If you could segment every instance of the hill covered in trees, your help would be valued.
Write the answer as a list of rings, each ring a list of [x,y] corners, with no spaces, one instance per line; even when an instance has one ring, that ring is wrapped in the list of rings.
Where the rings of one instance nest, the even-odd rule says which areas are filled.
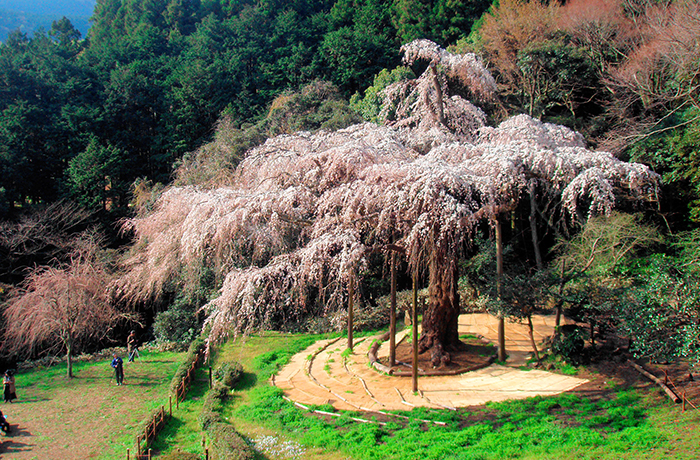
[[[155,1],[107,0],[97,2],[88,39],[82,41],[69,21],[56,21],[49,31],[31,36],[15,31],[0,48],[2,132],[0,136],[1,206],[5,213],[26,202],[51,201],[64,196],[97,208],[109,201],[115,210],[126,204],[129,186],[137,177],[168,183],[174,162],[209,139],[214,125],[224,113],[237,127],[262,117],[275,96],[318,79],[333,82],[346,97],[363,88],[381,69],[397,65],[399,44],[423,34],[453,40],[466,35],[490,2],[439,2],[419,13],[409,1],[323,1],[267,2],[211,0],[200,1],[162,0]]]

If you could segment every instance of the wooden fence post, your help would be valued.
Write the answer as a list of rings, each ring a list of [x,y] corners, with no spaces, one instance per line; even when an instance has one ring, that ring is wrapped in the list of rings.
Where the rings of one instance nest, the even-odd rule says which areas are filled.
[[[130,460],[130,450],[131,449],[127,448],[127,460]]]
[[[209,366],[209,387],[211,390],[212,386],[212,368],[213,367]]]
[[[686,408],[686,395],[685,391],[683,391],[682,396],[682,411],[685,412]]]

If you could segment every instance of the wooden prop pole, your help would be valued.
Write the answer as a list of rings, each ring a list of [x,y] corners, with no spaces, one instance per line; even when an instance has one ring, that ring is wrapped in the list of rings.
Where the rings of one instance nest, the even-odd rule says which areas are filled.
[[[418,392],[418,337],[417,314],[417,286],[416,275],[414,272],[413,279],[413,291],[412,314],[412,349],[413,353],[412,374],[412,384],[413,392]]]
[[[352,352],[353,346],[353,323],[354,319],[353,317],[354,313],[353,309],[354,287],[353,278],[354,277],[350,276],[348,286],[348,294],[349,298],[348,303],[348,347]]]
[[[503,272],[503,257],[502,234],[500,221],[496,217],[495,226],[496,247],[497,263],[497,293],[499,300],[501,297],[501,287]],[[505,332],[504,317],[502,313],[498,315],[498,359],[501,363],[506,361],[505,339]]]
[[[396,360],[396,284],[396,253],[392,251],[391,260],[391,291],[390,314],[390,346],[389,367],[394,367]]]

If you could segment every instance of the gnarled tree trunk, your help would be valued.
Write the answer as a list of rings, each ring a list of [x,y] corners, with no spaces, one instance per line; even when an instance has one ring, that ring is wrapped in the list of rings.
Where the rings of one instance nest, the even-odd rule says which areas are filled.
[[[436,367],[451,363],[450,351],[456,351],[464,347],[458,336],[459,297],[458,290],[458,270],[456,261],[438,261],[437,257],[433,257],[429,267],[430,285],[429,290],[430,298],[428,306],[423,313],[422,330],[418,349],[422,353],[430,349],[432,364]]]

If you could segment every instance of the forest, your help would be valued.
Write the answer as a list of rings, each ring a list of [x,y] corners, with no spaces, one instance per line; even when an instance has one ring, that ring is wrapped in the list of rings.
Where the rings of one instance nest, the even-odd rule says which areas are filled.
[[[629,339],[634,355],[656,359],[699,358],[700,313],[696,299],[700,284],[700,187],[697,154],[700,142],[699,64],[700,4],[695,0],[470,0],[319,0],[98,0],[87,38],[65,18],[30,36],[15,30],[0,47],[0,294],[4,309],[3,346],[8,357],[25,358],[95,349],[135,324],[162,340],[192,340],[203,328],[215,340],[263,328],[299,331],[342,329],[349,299],[355,299],[368,326],[383,324],[390,264],[399,266],[399,289],[409,289],[413,279],[429,290],[421,343],[440,365],[456,345],[449,329],[461,308],[485,309],[505,318],[527,318],[537,311],[558,311],[590,325],[590,341],[610,330]],[[61,330],[40,330],[41,318],[63,308]]]

